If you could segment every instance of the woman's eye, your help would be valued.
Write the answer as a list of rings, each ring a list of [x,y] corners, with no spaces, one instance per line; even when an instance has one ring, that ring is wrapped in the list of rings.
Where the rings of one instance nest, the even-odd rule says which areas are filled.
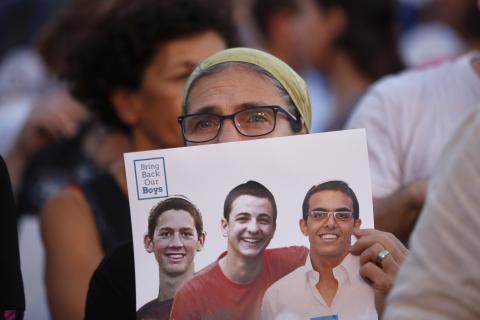
[[[249,122],[256,123],[266,122],[267,120],[267,119],[263,113],[255,113],[249,116]]]
[[[196,119],[196,121],[194,124],[195,131],[196,130],[206,130],[213,129],[217,127],[218,127],[218,121],[214,120],[216,119],[206,118],[202,118],[204,119]]]
[[[202,129],[204,129],[209,128],[213,126],[212,121],[201,121],[203,122],[199,122],[197,126]]]

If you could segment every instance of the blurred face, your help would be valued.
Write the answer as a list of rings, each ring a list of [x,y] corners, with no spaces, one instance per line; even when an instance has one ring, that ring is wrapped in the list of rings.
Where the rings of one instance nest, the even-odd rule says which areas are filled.
[[[334,23],[332,16],[321,8],[312,0],[306,0],[304,1],[299,1],[300,9],[295,21],[294,27],[297,35],[315,34],[314,38],[302,36],[296,36],[295,41],[294,50],[297,50],[297,55],[305,64],[323,69],[328,62],[330,56],[334,48],[334,45],[338,32],[336,32],[337,24]]]
[[[235,199],[232,204],[232,208],[230,213],[229,220],[222,219],[222,227],[224,235],[228,237],[228,253],[246,258],[255,258],[260,257],[274,235],[275,227],[273,217],[273,209],[269,200],[248,195],[242,195]]]
[[[340,262],[347,255],[349,250],[351,237],[354,230],[359,230],[361,222],[360,219],[354,220],[353,217],[345,221],[337,220],[332,214],[320,221],[314,220],[310,215],[306,222],[302,218],[300,221],[300,227],[303,234],[309,238],[311,254],[318,258],[331,260]],[[330,190],[324,190],[313,194],[309,200],[309,210],[338,211],[348,211],[353,212],[353,203],[351,198],[342,192]]]
[[[182,145],[181,133],[178,125],[177,118],[181,112],[181,101],[186,80],[196,65],[209,56],[226,48],[225,42],[216,32],[206,32],[192,36],[171,41],[159,48],[151,63],[145,70],[141,86],[139,90],[133,94],[135,106],[137,113],[137,120],[133,127],[134,142],[136,150],[144,150],[160,148],[178,147]]]
[[[193,273],[194,269],[193,261],[196,251],[200,251],[203,246],[204,239],[203,235],[199,238],[195,228],[195,223],[191,214],[184,210],[167,210],[160,215],[157,220],[157,224],[152,239],[147,235],[145,237],[145,245],[147,252],[151,253],[153,252],[158,263],[162,274],[172,276],[178,276],[188,272]]]
[[[239,111],[258,106],[267,106],[276,105],[288,110],[287,103],[278,90],[270,80],[255,72],[238,67],[232,67],[202,78],[197,81],[191,90],[188,101],[188,114],[203,113],[209,113],[219,115],[229,115]],[[217,143],[271,137],[292,135],[296,134],[291,128],[289,121],[283,114],[278,113],[276,117],[276,123],[275,130],[267,135],[256,137],[247,137],[242,135],[236,130],[232,121],[228,119],[224,121],[220,132],[216,138],[207,143]],[[305,127],[300,133],[306,133]]]

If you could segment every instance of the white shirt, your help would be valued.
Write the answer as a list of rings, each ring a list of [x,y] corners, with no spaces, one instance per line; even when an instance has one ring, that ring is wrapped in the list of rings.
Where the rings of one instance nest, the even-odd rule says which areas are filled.
[[[429,178],[444,148],[456,130],[471,113],[479,110],[480,92],[480,78],[473,68],[472,61],[479,55],[474,53],[465,55],[450,63],[423,70],[408,71],[397,75],[388,77],[375,84],[363,98],[354,112],[347,127],[352,128],[366,128],[372,184],[373,197],[384,197],[417,180]]]
[[[307,259],[306,264],[274,283],[265,293],[262,306],[262,319],[267,320],[328,319],[337,319],[341,320],[354,319],[360,320],[365,319],[377,319],[373,288],[362,279],[359,273],[360,264],[359,257],[348,254],[339,266],[333,268],[333,273],[338,282],[337,293],[329,307],[316,288],[319,278],[319,273],[313,269],[310,258]]]
[[[395,285],[391,292],[387,301],[384,319],[388,320],[405,319],[445,320],[450,319],[480,319],[480,198],[479,194],[480,184],[480,113],[477,113],[458,133],[449,145],[444,154],[429,186],[426,204],[411,238],[411,252],[400,269]]]

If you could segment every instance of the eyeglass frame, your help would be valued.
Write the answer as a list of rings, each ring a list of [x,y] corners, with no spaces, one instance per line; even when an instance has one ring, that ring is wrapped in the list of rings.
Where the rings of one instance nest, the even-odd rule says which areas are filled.
[[[278,112],[284,114],[288,119],[290,121],[294,123],[298,123],[301,117],[297,117],[282,107],[277,105],[267,105],[265,106],[255,106],[241,110],[231,114],[227,115],[218,115],[213,113],[209,113],[205,112],[180,116],[178,117],[178,121],[181,127],[182,135],[185,141],[193,143],[201,143],[210,141],[216,139],[220,133],[223,126],[223,124],[226,119],[230,119],[238,133],[243,136],[250,137],[258,137],[262,136],[267,135],[274,131],[276,127],[277,117]],[[235,121],[235,116],[243,112],[254,109],[260,109],[264,108],[272,110],[274,114],[274,121],[273,128],[269,131],[265,133],[258,135],[248,135],[241,132],[240,131]],[[196,116],[200,116],[201,115],[205,115],[214,116],[220,119],[220,124],[214,137],[207,140],[197,141],[193,141],[186,138],[185,133],[185,129],[183,124],[185,119]]]
[[[341,210],[337,211],[335,210],[329,211],[325,210],[313,209],[308,211],[308,216],[312,218],[313,220],[318,221],[324,221],[328,220],[329,217],[332,216],[334,217],[335,221],[339,221],[343,222],[350,221],[353,217],[354,219],[354,213],[351,211]],[[321,218],[314,218],[312,214],[314,212],[322,212],[327,214],[327,215]],[[339,213],[349,213],[350,215],[347,219],[343,219],[336,217],[338,216],[335,215]]]

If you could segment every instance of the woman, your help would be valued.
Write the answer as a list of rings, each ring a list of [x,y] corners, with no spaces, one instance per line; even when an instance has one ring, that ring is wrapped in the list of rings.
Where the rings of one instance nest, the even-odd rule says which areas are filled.
[[[266,53],[253,49],[237,48],[223,51],[210,57],[199,65],[190,76],[185,89],[183,105],[183,115],[180,120],[185,143],[191,145],[202,143],[217,143],[278,136],[286,136],[308,133],[310,129],[311,115],[310,99],[304,82],[293,70],[280,60]],[[360,239],[351,250],[353,254],[361,255],[363,264],[361,270],[364,276],[371,280],[376,292],[376,301],[379,315],[383,307],[383,301],[392,283],[399,265],[405,257],[406,250],[400,242],[390,234],[375,230],[362,230],[357,235]],[[104,302],[115,298],[132,306],[134,286],[133,252],[131,243],[120,248],[104,260],[92,278],[89,300],[90,305],[95,311],[110,304]],[[377,256],[385,249],[391,253],[376,265]],[[87,306],[87,315],[93,318],[102,314],[90,312]],[[255,126],[248,125],[255,121]],[[119,291],[124,295],[119,298]]]
[[[195,65],[211,54],[221,50],[234,41],[234,34],[228,7],[223,1],[179,0],[143,0],[137,1],[121,0],[114,3],[96,31],[91,33],[82,45],[75,49],[70,59],[66,79],[69,84],[72,95],[89,107],[106,124],[122,128],[129,134],[132,151],[176,147],[181,144],[181,136],[176,122],[181,109],[181,97],[186,79]],[[103,256],[123,241],[132,239],[123,163],[119,162],[109,171],[75,187],[67,188],[48,201],[42,211],[42,232],[47,254],[46,277],[50,308],[54,318],[77,319],[83,318],[88,282]]]
[[[268,137],[306,133],[310,130],[311,114],[310,99],[304,82],[293,70],[280,60],[268,54],[252,49],[236,48],[220,52],[201,63],[189,78],[184,95],[183,112],[186,116],[180,117],[183,135],[187,145],[209,142],[213,143],[242,140],[260,137]],[[352,247],[352,254],[361,255],[362,266],[360,271],[363,276],[370,280],[375,291],[377,313],[381,314],[383,310],[384,300],[392,285],[397,271],[408,250],[393,235],[376,230],[362,230],[355,235],[361,239]],[[274,113],[269,130],[258,131],[258,125],[253,130],[246,130],[243,114],[247,115],[246,119],[250,121],[260,115],[265,116],[266,110],[262,106],[277,105],[284,111]],[[171,313],[175,316],[175,302]],[[200,131],[195,124],[202,124]]]

